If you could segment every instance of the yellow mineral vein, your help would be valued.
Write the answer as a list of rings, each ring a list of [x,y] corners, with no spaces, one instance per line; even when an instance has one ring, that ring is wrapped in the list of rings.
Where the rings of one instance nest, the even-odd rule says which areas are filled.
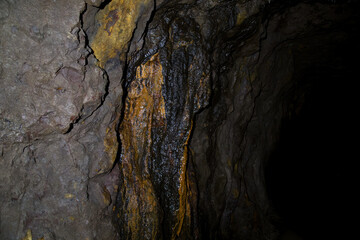
[[[183,227],[184,221],[188,221],[189,222],[191,218],[190,213],[191,215],[190,208],[190,204],[188,200],[188,187],[187,181],[188,182],[187,170],[186,168],[188,160],[188,146],[191,133],[193,126],[193,121],[191,121],[190,130],[189,130],[186,142],[184,144],[184,149],[183,156],[181,159],[181,169],[179,183],[180,181],[179,194],[179,208],[177,212],[177,222],[173,230],[172,239],[177,239],[181,232]]]
[[[152,141],[152,128],[165,128],[165,105],[162,90],[163,81],[162,68],[158,54],[155,54],[151,59],[137,68],[136,73],[136,77],[131,83],[125,105],[125,109],[124,118],[120,127],[120,135],[122,143],[122,168],[124,179],[124,191],[127,204],[124,209],[128,217],[127,222],[127,231],[131,232],[131,239],[141,239],[145,233],[150,235],[156,240],[160,230],[160,217],[159,208],[153,185],[150,179],[149,165]]]
[[[130,41],[138,19],[141,14],[141,10],[147,5],[153,3],[153,1],[147,0],[113,0],[102,10],[96,15],[96,19],[100,25],[93,40],[90,45],[93,50],[96,57],[99,61],[100,66],[103,67],[108,60],[115,57],[118,54],[124,53],[127,49],[129,41]]]

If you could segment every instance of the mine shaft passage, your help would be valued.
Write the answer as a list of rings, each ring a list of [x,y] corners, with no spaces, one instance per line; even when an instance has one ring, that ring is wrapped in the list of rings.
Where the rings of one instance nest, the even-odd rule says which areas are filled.
[[[269,160],[265,173],[266,177],[267,190],[276,212],[280,215],[279,225],[285,229],[291,229],[305,239],[319,239],[326,236],[332,239],[342,239],[348,232],[350,221],[350,214],[355,205],[354,196],[354,190],[351,186],[354,177],[353,168],[353,153],[355,146],[351,136],[355,134],[355,120],[354,116],[355,104],[355,90],[356,62],[353,57],[354,52],[359,53],[352,41],[346,37],[346,41],[335,44],[330,40],[324,43],[322,49],[309,47],[308,51],[303,51],[302,55],[294,56],[299,60],[295,64],[294,79],[297,83],[294,92],[298,91],[297,99],[301,98],[301,101],[286,100],[290,107],[284,116],[281,126],[279,141]],[[322,50],[325,54],[311,54]]]

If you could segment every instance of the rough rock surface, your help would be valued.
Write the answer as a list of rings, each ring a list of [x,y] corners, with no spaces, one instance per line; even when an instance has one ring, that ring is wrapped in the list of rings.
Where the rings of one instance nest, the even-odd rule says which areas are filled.
[[[0,208],[0,239],[22,239],[29,229],[34,239],[112,239],[116,232],[111,225],[111,199],[118,178],[116,174],[103,181],[102,174],[113,169],[112,147],[117,151],[116,135],[114,142],[107,138],[107,130],[111,125],[113,108],[107,99],[109,83],[105,72],[95,64],[96,60],[87,46],[87,37],[82,28],[82,13],[86,8],[85,2],[79,1],[5,1],[1,0],[1,50],[0,137],[1,141]]]
[[[358,18],[354,5],[321,1],[317,3],[302,3],[298,1],[224,0],[144,1],[115,0],[109,1],[99,0],[29,1],[0,0],[0,239],[50,239],[276,239],[281,229],[276,225],[278,218],[268,195],[264,169],[278,140],[283,119],[300,111],[307,98],[306,92],[316,84],[302,80],[311,67],[325,65],[341,70],[343,60],[337,45],[355,43]]]

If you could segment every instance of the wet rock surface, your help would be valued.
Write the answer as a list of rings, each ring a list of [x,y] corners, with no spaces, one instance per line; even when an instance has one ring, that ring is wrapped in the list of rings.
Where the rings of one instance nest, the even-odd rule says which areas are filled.
[[[242,239],[277,239],[284,226],[281,214],[271,194],[265,173],[269,160],[281,137],[280,131],[287,120],[301,111],[308,101],[310,92],[326,83],[307,77],[324,66],[335,70],[337,77],[347,70],[346,77],[351,75],[350,68],[356,61],[350,60],[349,48],[340,46],[356,45],[358,22],[356,4],[339,2],[263,1],[131,1],[123,0],[101,1],[86,0],[46,1],[22,1],[0,0],[0,79],[0,239]]]

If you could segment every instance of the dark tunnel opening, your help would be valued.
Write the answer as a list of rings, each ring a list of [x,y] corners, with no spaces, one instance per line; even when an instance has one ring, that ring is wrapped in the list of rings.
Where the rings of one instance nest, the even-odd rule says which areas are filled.
[[[352,216],[355,206],[355,193],[353,185],[354,179],[354,157],[356,116],[356,91],[357,61],[355,56],[359,55],[359,50],[355,43],[355,37],[348,35],[340,41],[335,40],[329,36],[340,36],[340,33],[329,33],[324,42],[314,38],[313,42],[306,42],[307,48],[295,57],[295,66],[293,79],[295,83],[292,96],[297,95],[297,100],[288,100],[289,107],[282,120],[279,141],[269,160],[265,173],[268,194],[275,210],[280,215],[279,228],[283,231],[290,229],[303,239],[346,239],[350,236]]]

